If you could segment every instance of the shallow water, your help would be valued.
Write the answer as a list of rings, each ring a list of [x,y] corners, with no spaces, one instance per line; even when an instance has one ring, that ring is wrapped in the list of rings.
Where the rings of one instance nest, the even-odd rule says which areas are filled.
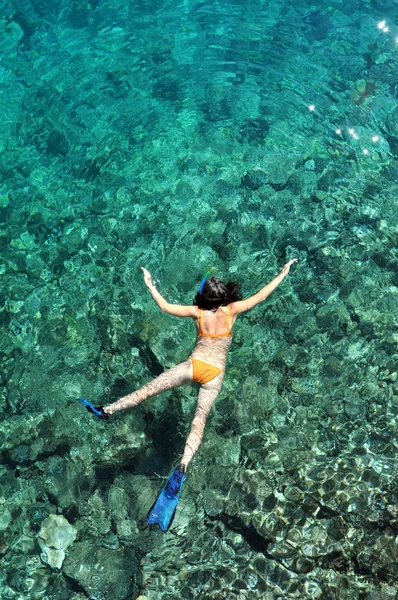
[[[398,246],[397,207],[398,143],[397,76],[398,5],[395,1],[269,2],[154,2],[14,0],[0,3],[0,183],[0,272],[1,368],[0,589],[3,598],[63,600],[282,599],[298,598],[389,600],[395,598],[398,575],[397,350]],[[167,534],[146,527],[146,513],[182,452],[195,407],[197,389],[182,388],[151,400],[103,425],[84,412],[75,399],[82,395],[101,405],[117,399],[188,356],[195,340],[192,323],[160,313],[143,284],[140,266],[148,267],[168,301],[190,304],[205,270],[214,265],[218,277],[239,281],[246,296],[258,290],[293,256],[300,261],[269,300],[238,319],[223,389],[207,425],[204,441],[190,468],[173,526]]]

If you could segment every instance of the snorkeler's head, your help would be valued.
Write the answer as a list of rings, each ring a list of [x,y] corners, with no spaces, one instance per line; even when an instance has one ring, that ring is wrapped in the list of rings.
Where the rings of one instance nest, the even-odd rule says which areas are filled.
[[[234,301],[241,300],[240,284],[233,282],[226,283],[216,277],[210,277],[203,283],[202,279],[201,290],[195,296],[193,303],[200,308],[206,310],[214,310],[221,306],[226,306]]]

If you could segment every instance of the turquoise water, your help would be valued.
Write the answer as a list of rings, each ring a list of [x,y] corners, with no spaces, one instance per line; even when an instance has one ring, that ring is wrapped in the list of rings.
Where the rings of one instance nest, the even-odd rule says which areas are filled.
[[[0,3],[0,220],[1,419],[0,432],[0,597],[21,600],[167,600],[176,598],[210,600],[317,598],[328,600],[393,600],[398,582],[397,341],[398,5],[395,1],[269,2],[154,2],[14,0]],[[117,399],[188,356],[194,344],[193,323],[160,313],[143,284],[140,266],[148,267],[168,301],[190,304],[205,270],[215,265],[218,277],[240,281],[245,297],[261,288],[294,256],[300,260],[278,290],[263,304],[238,319],[223,389],[207,424],[204,441],[191,466],[173,526],[167,534],[146,527],[146,513],[182,452],[196,404],[197,389],[182,388],[150,400],[105,424],[93,420],[75,400],[82,395],[101,405]]]

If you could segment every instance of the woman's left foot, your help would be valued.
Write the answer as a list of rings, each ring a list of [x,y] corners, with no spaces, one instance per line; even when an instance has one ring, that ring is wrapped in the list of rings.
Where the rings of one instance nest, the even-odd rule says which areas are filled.
[[[171,497],[177,497],[180,491],[183,482],[185,478],[185,469],[182,464],[176,468],[173,472],[168,481],[164,489],[166,494]]]
[[[163,532],[166,532],[169,528],[173,520],[177,505],[181,495],[182,487],[185,477],[185,469],[183,465],[181,465],[174,470],[149,513],[147,520],[148,525],[152,525],[157,524]]]
[[[83,398],[79,398],[80,402],[86,407],[89,412],[93,414],[99,418],[103,420],[108,420],[110,416],[109,414],[105,412],[103,407],[101,406],[96,407],[91,403]]]

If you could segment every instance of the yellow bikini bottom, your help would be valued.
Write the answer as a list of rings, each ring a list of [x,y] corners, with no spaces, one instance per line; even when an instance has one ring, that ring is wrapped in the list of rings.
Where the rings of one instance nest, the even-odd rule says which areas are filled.
[[[190,359],[193,365],[193,381],[198,383],[203,384],[207,383],[213,379],[218,375],[224,371],[217,367],[202,361],[196,359],[191,357]]]

